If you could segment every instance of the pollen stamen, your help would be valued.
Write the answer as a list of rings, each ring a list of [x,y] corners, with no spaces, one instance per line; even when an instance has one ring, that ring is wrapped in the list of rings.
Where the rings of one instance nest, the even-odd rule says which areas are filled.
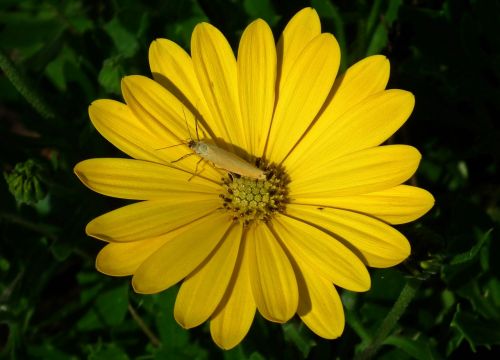
[[[223,179],[223,185],[225,192],[220,195],[223,207],[232,215],[233,219],[241,222],[245,225],[248,225],[255,221],[262,221],[266,222],[270,220],[275,212],[283,212],[288,199],[287,196],[287,187],[288,179],[285,173],[278,167],[271,165],[265,168],[266,172],[266,179],[260,180],[231,174]],[[262,160],[258,165],[262,166]]]

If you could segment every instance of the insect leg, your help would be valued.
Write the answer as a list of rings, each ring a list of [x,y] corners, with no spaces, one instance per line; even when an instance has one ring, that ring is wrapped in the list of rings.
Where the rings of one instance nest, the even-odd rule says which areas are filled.
[[[192,178],[198,174],[198,166],[200,163],[201,161],[202,163],[203,158],[200,158],[198,162],[196,164],[195,171],[192,175],[188,180],[189,181],[191,181]]]
[[[195,154],[196,153],[189,153],[185,155],[184,155],[180,158],[176,160],[172,161],[171,162],[171,163],[175,163],[185,159],[186,158]]]

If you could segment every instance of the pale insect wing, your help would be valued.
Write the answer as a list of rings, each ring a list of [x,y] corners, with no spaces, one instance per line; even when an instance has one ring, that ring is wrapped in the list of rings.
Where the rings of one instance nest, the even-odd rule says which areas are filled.
[[[208,146],[206,154],[199,154],[199,155],[212,162],[218,167],[242,176],[258,179],[265,179],[265,175],[264,171],[254,166],[242,159],[236,155],[230,152],[220,148],[214,145],[206,144]]]

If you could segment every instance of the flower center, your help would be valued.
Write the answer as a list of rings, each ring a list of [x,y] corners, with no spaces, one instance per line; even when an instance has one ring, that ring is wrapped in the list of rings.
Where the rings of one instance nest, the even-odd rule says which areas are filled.
[[[261,180],[230,174],[223,179],[223,187],[226,191],[220,195],[223,201],[223,207],[232,214],[234,220],[240,220],[244,225],[248,225],[255,221],[262,221],[266,222],[270,220],[274,212],[283,212],[287,201],[287,186],[288,180],[286,174],[280,169],[272,165],[266,167],[266,180]]]

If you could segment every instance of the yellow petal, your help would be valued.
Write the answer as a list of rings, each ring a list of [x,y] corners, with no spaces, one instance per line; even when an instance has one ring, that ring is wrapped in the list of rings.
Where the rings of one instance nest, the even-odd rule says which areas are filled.
[[[175,236],[168,241],[154,253],[144,261],[135,273],[132,282],[133,288],[137,293],[150,294],[159,292],[168,288],[181,280],[188,275],[208,257],[212,251],[224,237],[226,232],[232,223],[225,212],[215,212],[180,229],[174,230]],[[165,236],[171,236],[171,232]]]
[[[206,134],[209,138],[213,136],[206,129],[203,123],[190,111],[188,107],[158,83],[146,77],[134,75],[125,77],[122,81],[122,89],[123,95],[130,109],[142,122],[147,129],[156,135],[155,150],[167,159],[167,165],[180,168],[195,173],[198,168],[199,156],[191,156],[175,163],[171,161],[179,160],[182,156],[195,153],[187,146],[192,137],[196,140],[198,135]],[[213,166],[203,163],[203,176],[213,179],[220,179],[220,173]]]
[[[233,272],[241,241],[242,231],[242,226],[238,224],[229,231],[225,238],[214,251],[211,257],[202,264],[200,268],[196,270],[184,280],[177,295],[174,310],[174,315],[177,322],[184,328],[191,328],[199,325],[206,321],[213,313],[221,300],[227,288]]]
[[[106,245],[98,254],[96,260],[96,267],[98,271],[111,276],[125,276],[132,275],[144,261],[167,241],[169,240],[169,236],[163,236],[144,240],[126,243],[111,243]]]
[[[332,283],[318,274],[304,263],[299,261],[301,276],[297,276],[299,287],[299,303],[297,313],[308,328],[321,337],[328,339],[333,339],[338,337],[342,334],[345,323],[344,313],[340,297]]]
[[[303,9],[293,16],[286,26],[280,38],[277,46],[278,60],[278,71],[279,85],[279,89],[283,85],[283,80],[287,78],[291,68],[299,55],[309,42],[321,34],[321,26],[319,17],[316,11],[312,8],[308,7]]]
[[[292,256],[297,262],[302,261],[317,271],[330,281],[339,286],[352,291],[367,291],[370,287],[370,278],[367,270],[365,266],[358,257],[354,255],[351,251],[336,239],[324,232],[316,228],[301,221],[280,214],[273,219],[273,229],[290,252]]]
[[[314,171],[325,166],[343,155],[379,145],[386,140],[398,129],[402,126],[412,112],[414,105],[414,98],[411,93],[401,90],[387,90],[370,96],[361,103],[352,108],[341,117],[330,123],[330,127],[323,127],[321,135],[311,142],[299,144],[294,151],[296,155],[294,165],[286,160],[285,164],[291,176],[299,176],[304,172]]]
[[[350,210],[375,217],[391,224],[401,224],[413,221],[422,216],[430,210],[434,204],[434,198],[429,192],[423,189],[416,187],[404,185],[400,185],[385,190],[359,195],[340,197],[333,196],[307,197],[296,196],[293,202],[299,204],[306,204],[318,207],[332,207],[342,209]]]
[[[191,57],[177,44],[167,39],[157,39],[151,43],[149,50],[149,59],[151,71],[154,79],[178,98],[183,100],[193,113],[195,108],[204,120],[204,124],[210,124],[212,121],[207,106],[197,79],[195,73]],[[221,134],[215,134],[216,138]]]
[[[249,152],[257,157],[262,157],[274,109],[276,78],[276,49],[272,32],[267,23],[259,19],[250,24],[245,30],[241,38],[238,51],[238,73],[239,93],[244,130],[249,139]]]
[[[343,75],[336,80],[334,93],[325,110],[324,116],[331,119],[340,117],[353,106],[359,103],[369,96],[384,90],[388,82],[390,73],[390,64],[387,58],[382,55],[375,55],[364,58],[347,69]]]
[[[131,75],[123,78],[121,84],[122,94],[126,103],[130,109],[146,128],[159,137],[168,141],[167,145],[178,143],[187,137],[187,133],[186,124],[181,131],[180,121],[184,120],[182,116],[182,103],[173,95],[155,81],[144,76],[136,75]],[[179,119],[176,119],[177,107],[180,113]],[[190,114],[186,107],[186,112]],[[192,118],[190,117],[186,122]]]
[[[80,162],[75,166],[74,171],[82,183],[94,191],[105,195],[132,200],[143,200],[169,198],[175,194],[182,193],[187,197],[193,196],[195,199],[197,193],[206,194],[218,194],[221,186],[198,176],[193,177],[190,173],[174,168],[140,160],[112,158],[103,159],[91,159]]]
[[[345,210],[330,208],[325,208],[307,205],[301,205],[289,204],[286,209],[287,215],[300,219],[324,230],[341,241],[364,261],[369,266],[383,268],[393,266],[398,264],[408,257],[410,253],[410,246],[407,239],[398,231],[385,223],[368,216],[354,212]]]
[[[114,100],[100,99],[92,103],[89,107],[89,116],[94,126],[99,132],[104,137],[116,147],[133,158],[161,163],[165,163],[168,161],[163,152],[155,150],[155,147],[160,147],[158,138],[147,129],[130,110],[127,105]]]
[[[249,280],[250,276],[249,272],[250,266],[249,249],[249,242],[243,239],[241,247],[230,284],[217,310],[210,320],[210,332],[215,343],[220,347],[227,350],[232,348],[239,344],[248,332],[252,324],[256,309],[255,301],[253,297],[251,285]]]
[[[103,240],[113,242],[128,242],[158,236],[166,233],[174,229],[181,227],[214,211],[221,206],[220,198],[212,194],[193,196],[188,197],[184,194],[173,194],[170,198],[161,200],[153,200],[141,202],[119,208],[98,217],[89,222],[86,228],[86,233],[90,236]]]
[[[251,260],[250,271],[250,279],[255,300],[259,311],[263,317],[270,321],[283,323],[290,319],[297,310],[298,298],[298,290],[294,272],[289,260],[278,241],[264,224],[257,224],[249,229],[248,240],[253,244],[249,251]]]
[[[336,123],[338,118],[355,105],[361,102],[371,95],[383,91],[389,78],[390,67],[389,62],[385,56],[379,55],[375,55],[366,58],[353,65],[347,70],[345,74],[337,79],[325,104],[325,108],[313,126],[305,135],[298,145],[289,155],[284,164],[289,169],[293,168],[305,162],[305,159],[317,158],[316,145],[317,141],[323,143],[326,141],[326,146],[331,147],[333,142],[337,138],[336,131],[331,131],[331,127]],[[365,120],[371,121],[371,117],[367,116],[359,120],[363,126]],[[353,131],[353,135],[358,136],[357,131]],[[346,126],[351,125],[350,121],[347,121]],[[383,122],[382,127],[387,125]],[[383,111],[382,107],[379,111]]]
[[[400,184],[409,179],[417,169],[421,156],[417,149],[406,145],[386,145],[363,150],[344,156],[333,161],[323,168],[307,172],[305,168],[290,184],[290,198],[295,199],[307,197],[336,196],[342,196],[355,195],[383,190]]]
[[[231,144],[246,150],[249,144],[247,136],[244,132],[241,116],[238,93],[237,72],[237,66],[233,51],[222,33],[213,26],[207,23],[201,23],[196,26],[193,32],[191,42],[191,50],[195,73],[198,79],[201,88],[212,116],[213,121],[210,125],[222,136],[224,141],[228,143],[228,150],[234,150]]]
[[[158,83],[153,80],[143,76],[135,75],[124,77],[122,83],[122,89],[123,95],[128,105],[138,118],[142,119],[145,126],[160,137],[165,139],[166,146],[179,143],[189,137],[190,133],[194,133],[196,125],[196,120],[190,109],[175,96]]]
[[[280,92],[272,122],[266,154],[267,158],[273,162],[280,163],[304,133],[318,113],[331,89],[339,66],[340,58],[340,50],[337,42],[333,36],[327,33],[318,36],[307,45],[298,57],[286,78]]]

